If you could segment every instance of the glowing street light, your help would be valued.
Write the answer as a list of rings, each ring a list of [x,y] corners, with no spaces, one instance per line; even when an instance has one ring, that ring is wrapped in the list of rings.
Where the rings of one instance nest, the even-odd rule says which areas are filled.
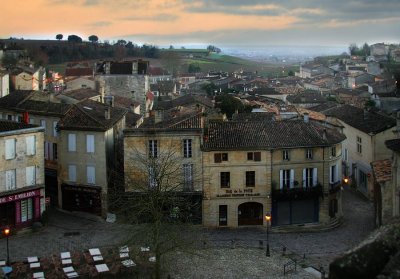
[[[269,257],[270,257],[269,239],[269,224],[271,220],[271,215],[270,213],[266,213],[265,217],[267,224],[267,243],[266,256]]]

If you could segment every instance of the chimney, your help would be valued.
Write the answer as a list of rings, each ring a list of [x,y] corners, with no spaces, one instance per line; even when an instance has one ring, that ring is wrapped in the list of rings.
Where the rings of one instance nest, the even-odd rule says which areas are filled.
[[[323,140],[327,140],[327,132],[325,128],[324,127],[322,136]]]
[[[105,110],[105,118],[106,120],[110,120],[110,117],[111,111],[110,107],[106,107]]]
[[[304,123],[309,123],[309,114],[308,113],[304,113],[303,115]]]

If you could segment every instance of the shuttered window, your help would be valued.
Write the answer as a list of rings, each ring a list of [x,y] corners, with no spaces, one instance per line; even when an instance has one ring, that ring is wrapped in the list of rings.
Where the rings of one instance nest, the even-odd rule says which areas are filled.
[[[9,160],[10,159],[14,159],[16,154],[15,150],[16,148],[16,140],[14,139],[6,139],[5,142],[5,159]]]
[[[69,165],[68,168],[68,180],[71,182],[76,182],[77,178],[76,171],[76,165]]]
[[[94,153],[95,151],[95,146],[94,135],[86,135],[86,145],[87,153]]]
[[[77,151],[76,150],[76,134],[68,134],[68,151],[73,152]]]
[[[6,190],[12,190],[16,189],[16,170],[14,169],[12,170],[7,170],[6,173]]]
[[[26,137],[26,155],[35,155],[36,151],[35,144],[36,146],[35,137],[36,136],[32,136],[34,135]]]
[[[90,184],[95,184],[95,167],[93,166],[87,166],[87,183]]]
[[[31,186],[36,184],[36,167],[34,166],[28,166],[30,167],[26,167],[26,186]]]

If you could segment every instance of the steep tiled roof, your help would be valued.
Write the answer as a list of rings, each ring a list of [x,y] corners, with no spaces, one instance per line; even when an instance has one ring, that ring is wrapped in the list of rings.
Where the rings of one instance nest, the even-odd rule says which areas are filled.
[[[326,101],[326,99],[318,93],[303,92],[305,93],[300,93],[292,95],[287,96],[287,101],[291,102],[292,103],[325,103]]]
[[[203,96],[195,95],[186,95],[175,99],[171,101],[167,101],[157,102],[154,107],[153,109],[156,110],[166,110],[177,107],[178,106],[182,106],[200,104],[210,108],[214,107],[212,101],[208,98]]]
[[[347,105],[342,106],[326,110],[324,115],[335,117],[347,124],[365,133],[369,133],[376,134],[395,126],[397,122],[393,118],[369,111],[365,111],[362,109],[353,106]]]
[[[385,143],[386,147],[396,152],[400,152],[400,138],[396,138],[398,139],[394,139],[385,141]]]
[[[242,121],[246,122],[251,121],[273,121],[275,118],[275,113],[271,112],[254,112],[252,113],[243,113],[233,114],[232,116],[232,120],[235,121]]]
[[[334,130],[324,128],[315,124],[302,121],[274,121],[265,122],[255,121],[253,122],[210,122],[208,129],[208,137],[204,144],[204,150],[211,150],[260,149],[288,148],[322,146],[328,146],[332,144],[338,143],[344,140],[345,136]]]
[[[0,120],[0,132],[12,131],[16,130],[32,128],[37,128],[38,126],[30,124],[26,124],[26,123],[12,121],[4,120]]]
[[[63,116],[68,109],[70,105],[57,102],[50,102],[50,97],[49,93],[44,93],[32,91],[16,91],[0,99],[0,108],[23,112],[26,111],[30,113]]]
[[[100,95],[96,90],[88,88],[81,88],[83,89],[78,89],[70,91],[64,92],[63,95],[64,95],[77,100],[82,100]]]
[[[203,127],[202,120],[202,112],[188,112],[190,113],[185,113],[174,116],[166,116],[162,121],[155,123],[154,117],[146,118],[140,128],[148,128],[171,129],[194,129]]]
[[[309,108],[309,110],[311,110],[317,112],[324,112],[326,110],[340,106],[338,103],[330,101],[328,101],[328,102],[317,105]]]
[[[61,130],[86,130],[105,131],[109,129],[117,122],[127,113],[126,109],[115,107],[109,107],[110,106],[94,101],[90,100],[86,100],[80,103],[72,105],[71,109],[67,112],[65,116],[60,120],[58,125]],[[105,119],[105,112],[108,107],[110,109],[110,119]]]
[[[383,182],[390,181],[392,178],[392,162],[389,158],[384,160],[380,160],[372,162],[371,164],[376,181],[380,183]]]

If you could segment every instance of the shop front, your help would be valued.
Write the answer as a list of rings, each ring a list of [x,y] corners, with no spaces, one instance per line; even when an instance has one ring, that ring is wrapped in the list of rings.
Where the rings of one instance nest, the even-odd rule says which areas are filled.
[[[35,221],[39,221],[41,218],[41,214],[44,209],[44,188],[31,189],[30,190],[20,189],[17,191],[3,193],[0,196],[0,226],[11,226],[17,228],[17,229],[31,226]]]
[[[69,211],[77,211],[86,212],[98,215],[102,214],[101,188],[102,187],[94,186],[74,185],[62,184],[61,191],[62,189],[62,208]]]

